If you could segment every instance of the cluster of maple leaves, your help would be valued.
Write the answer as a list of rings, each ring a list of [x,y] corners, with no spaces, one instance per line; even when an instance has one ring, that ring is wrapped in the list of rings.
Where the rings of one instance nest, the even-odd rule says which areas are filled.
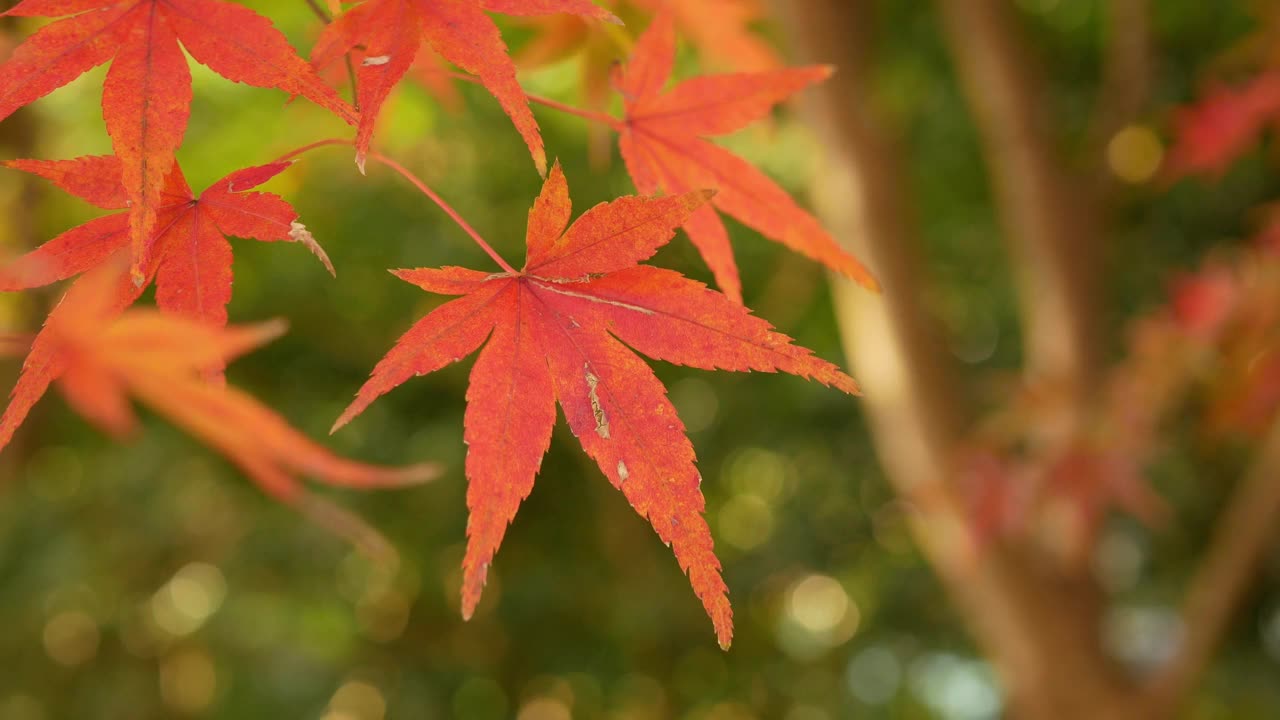
[[[232,172],[201,193],[192,192],[174,158],[186,131],[192,97],[190,70],[182,51],[229,80],[304,97],[354,126],[357,164],[364,169],[383,102],[426,52],[435,54],[487,88],[520,132],[545,183],[529,215],[526,264],[518,271],[461,223],[502,268],[498,273],[452,268],[397,270],[397,276],[430,292],[460,296],[424,317],[394,345],[335,425],[336,431],[389,389],[482,349],[472,371],[464,420],[469,540],[464,563],[463,612],[472,613],[506,528],[530,490],[551,437],[557,402],[582,446],[673,551],[727,648],[732,636],[732,615],[707,524],[693,448],[661,382],[632,351],[669,362],[707,369],[792,373],[856,394],[856,384],[836,366],[813,356],[746,310],[727,231],[717,211],[734,217],[771,238],[873,288],[871,275],[783,190],[750,164],[707,140],[765,118],[777,103],[831,73],[824,67],[779,69],[773,52],[745,29],[758,11],[752,2],[631,0],[628,18],[652,13],[651,25],[607,82],[622,96],[622,117],[581,111],[619,134],[619,149],[640,194],[592,207],[572,223],[568,183],[558,164],[550,168],[534,115],[491,13],[549,18],[541,42],[564,46],[588,24],[622,23],[611,11],[588,0],[366,0],[344,10],[336,2],[308,61],[298,55],[269,19],[229,0],[22,0],[5,15],[57,18],[28,37],[0,67],[0,120],[94,67],[110,62],[103,89],[103,117],[115,154],[58,161],[12,160],[4,166],[39,176],[91,204],[116,212],[69,230],[0,267],[0,290],[18,291],[76,278],[35,337],[0,423],[0,449],[52,383],[85,418],[119,436],[135,426],[129,394],[217,448],[273,496],[295,504],[307,497],[299,476],[352,487],[382,487],[427,479],[440,471],[433,465],[381,469],[337,457],[295,431],[273,411],[223,381],[224,364],[280,333],[280,323],[229,328],[226,308],[232,294],[232,237],[303,244],[334,272],[324,252],[284,198],[255,189],[290,166],[283,160]],[[669,89],[679,24],[713,54],[738,56],[752,72],[696,77]],[[700,251],[722,293],[673,272],[641,264],[682,227]],[[345,59],[352,68],[354,107],[319,73]],[[154,281],[157,310],[127,310]],[[711,33],[707,12],[730,21]]]

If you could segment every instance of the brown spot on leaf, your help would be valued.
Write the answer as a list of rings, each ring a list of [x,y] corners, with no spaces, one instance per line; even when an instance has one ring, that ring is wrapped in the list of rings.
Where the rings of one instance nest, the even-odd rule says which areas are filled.
[[[584,365],[585,379],[588,386],[590,400],[596,424],[596,432],[602,438],[606,439],[610,438],[610,431],[608,418],[599,400],[597,389],[599,378],[590,371],[589,365]]]

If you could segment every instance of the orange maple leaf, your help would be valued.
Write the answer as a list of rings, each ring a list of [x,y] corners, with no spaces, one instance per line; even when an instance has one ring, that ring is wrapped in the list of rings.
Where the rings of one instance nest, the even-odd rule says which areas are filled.
[[[752,30],[752,25],[764,15],[756,0],[685,0],[670,5],[675,22],[708,65],[718,69],[737,72],[759,72],[773,70],[782,66],[781,59],[771,46]],[[631,43],[613,33],[592,32],[594,26],[575,16],[556,16],[528,21],[537,34],[520,48],[515,57],[518,66],[533,69],[577,55],[580,69],[582,102],[586,108],[600,112],[608,106],[611,93],[610,74],[613,64],[630,50]],[[604,3],[616,10],[631,27],[633,15],[638,20],[641,13],[658,11],[667,0],[629,0],[624,3]],[[594,167],[604,167],[609,163],[607,129],[592,125],[589,129],[589,149]]]
[[[332,485],[360,488],[395,487],[437,476],[440,468],[429,463],[402,468],[377,467],[340,458],[293,429],[285,420],[241,390],[207,382],[202,375],[207,367],[222,364],[278,336],[285,329],[282,321],[242,327],[219,327],[147,309],[122,312],[134,293],[124,267],[103,266],[93,271],[70,288],[33,341],[9,404],[0,420],[0,449],[5,447],[27,414],[55,380],[69,404],[90,421],[115,437],[129,434],[137,423],[128,399],[129,394],[222,453],[273,497],[297,506],[310,498],[296,476],[305,475]],[[315,502],[303,510],[318,511],[337,531],[355,530],[356,540],[366,536],[349,517]]]
[[[300,58],[270,20],[246,8],[221,0],[24,0],[4,15],[66,17],[41,29],[26,40],[0,68],[0,119],[61,87],[88,70],[114,58],[103,88],[103,118],[123,170],[122,181],[129,208],[129,235],[134,248],[131,272],[140,285],[147,259],[144,250],[154,227],[166,180],[186,129],[192,100],[191,75],[182,50],[227,79],[307,97],[354,125],[357,113]]]
[[[765,72],[694,77],[662,92],[672,72],[675,52],[675,30],[671,12],[663,11],[639,40],[630,62],[616,71],[615,85],[624,98],[624,117],[616,123],[622,157],[640,193],[649,194],[661,191],[676,194],[700,188],[717,189],[713,204],[695,211],[683,226],[714,274],[718,285],[728,296],[741,301],[741,285],[728,234],[715,209],[723,211],[759,232],[873,289],[879,289],[875,280],[861,262],[845,252],[815,217],[801,208],[783,189],[746,161],[704,138],[736,131],[767,115],[774,105],[805,87],[828,77],[832,70],[824,65]]]
[[[331,274],[334,270],[327,256],[302,224],[293,208],[276,194],[250,191],[291,166],[291,162],[277,162],[239,170],[222,178],[198,196],[192,192],[176,162],[170,169],[157,211],[158,224],[143,246],[144,261],[140,266],[135,255],[134,265],[142,268],[143,283],[134,283],[128,304],[139,295],[153,277],[157,283],[156,300],[161,309],[216,325],[225,325],[232,292],[232,251],[227,235],[257,239],[300,243],[316,254]],[[62,234],[0,267],[0,291],[16,291],[47,285],[111,263],[115,257],[130,257],[129,214],[117,213],[92,220]],[[15,160],[1,164],[43,177],[69,193],[104,209],[126,209],[129,199],[121,180],[124,165],[115,156],[87,156],[66,161]]]
[[[658,198],[626,197],[591,208],[570,226],[571,207],[566,179],[557,164],[529,215],[525,269],[493,274],[458,268],[398,270],[395,275],[430,292],[462,296],[431,312],[408,331],[378,365],[334,427],[342,427],[382,395],[411,378],[440,369],[483,347],[471,373],[465,422],[469,519],[462,594],[463,615],[469,617],[477,604],[492,559],[522,500],[529,494],[551,437],[557,400],[574,434],[610,481],[669,544],[713,622],[721,645],[727,647],[732,638],[732,614],[707,524],[694,451],[665,389],[649,367],[621,343],[655,359],[711,370],[789,372],[856,394],[856,383],[835,366],[815,357],[732,300],[676,273],[638,263],[652,256],[712,194],[709,190]]]
[[[654,14],[669,6],[675,22],[708,64],[719,69],[738,72],[759,72],[777,69],[783,64],[777,52],[761,37],[752,31],[752,25],[763,18],[764,13],[757,0],[683,0],[677,3],[666,0],[628,0],[624,3],[612,2],[606,6],[628,5]],[[537,32],[516,57],[519,65],[534,67],[563,59],[584,48],[589,59],[598,60],[602,55],[614,52],[617,45],[590,32],[591,25],[569,15],[531,21]],[[598,73],[603,77],[608,73],[608,62],[584,62],[583,73]],[[618,8],[618,13],[630,19],[625,10]]]
[[[441,57],[475,75],[500,103],[529,147],[540,175],[546,172],[546,159],[543,141],[525,95],[516,78],[516,69],[497,27],[484,11],[516,15],[542,15],[566,13],[619,23],[612,14],[586,0],[368,0],[340,14],[325,29],[312,52],[312,65],[322,69],[359,46],[363,55],[356,70],[357,100],[363,112],[357,134],[357,162],[363,167],[377,117],[389,93],[410,69],[424,39]]]

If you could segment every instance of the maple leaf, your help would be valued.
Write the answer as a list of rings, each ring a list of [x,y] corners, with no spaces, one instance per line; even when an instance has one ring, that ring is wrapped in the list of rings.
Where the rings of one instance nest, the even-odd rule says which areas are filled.
[[[470,513],[462,592],[463,615],[469,617],[477,605],[490,563],[521,501],[529,494],[551,437],[557,400],[574,434],[610,481],[669,544],[713,622],[721,645],[727,647],[732,636],[732,615],[707,524],[694,452],[677,413],[653,371],[623,344],[654,359],[711,370],[789,372],[856,394],[856,383],[832,364],[816,358],[730,299],[676,273],[638,263],[652,256],[711,195],[710,190],[657,198],[626,197],[591,208],[569,227],[571,208],[566,178],[556,165],[529,215],[526,262],[523,271],[492,274],[453,267],[394,271],[397,276],[430,292],[463,296],[434,310],[409,330],[378,365],[333,428],[342,427],[382,395],[411,378],[440,369],[484,346],[471,372],[465,421],[467,502]]]
[[[695,48],[715,66],[741,72],[761,72],[776,69],[783,64],[776,51],[751,28],[765,17],[765,11],[758,0],[629,0],[634,4],[657,14],[669,9],[675,22],[690,39]]]
[[[781,59],[771,46],[751,30],[751,26],[765,15],[757,0],[684,0],[680,2],[665,0],[628,0],[624,3],[604,3],[613,9],[625,4],[650,13],[656,13],[669,6],[675,22],[708,64],[721,69],[740,72],[758,72],[776,69],[782,65]],[[558,16],[529,22],[538,32],[521,50],[517,57],[518,64],[528,67],[535,67],[563,59],[585,48],[588,58],[600,59],[607,53],[612,53],[617,44],[612,41],[602,42],[597,35],[590,32],[591,25],[574,16]],[[583,65],[583,73],[599,73],[607,78],[609,62],[586,61]],[[618,14],[631,18],[624,10],[618,8]]]
[[[132,273],[139,284],[146,261],[144,248],[153,229],[166,180],[187,125],[192,97],[191,76],[182,48],[202,64],[230,80],[304,96],[355,125],[357,114],[299,57],[270,20],[246,8],[221,0],[23,0],[4,15],[66,17],[42,28],[25,41],[0,68],[0,119],[66,84],[88,70],[114,58],[103,87],[103,118],[123,170],[122,180],[129,209],[130,237],[134,247]]]
[[[232,172],[196,197],[175,162],[160,195],[156,228],[143,247],[143,284],[135,284],[134,298],[153,277],[157,286],[156,301],[161,309],[219,326],[227,322],[226,307],[232,295],[232,250],[226,235],[269,241],[289,241],[304,244],[333,272],[330,261],[287,202],[272,193],[248,192],[289,167],[291,162],[278,162]],[[0,268],[0,291],[14,291],[43,286],[109,263],[113,257],[131,255],[128,213],[117,213],[92,220],[62,234]],[[87,156],[65,161],[16,160],[2,164],[46,178],[65,191],[104,209],[124,209],[129,205],[128,193],[121,181],[124,165],[116,156]]]
[[[205,382],[202,373],[208,366],[222,364],[280,335],[285,326],[280,322],[241,327],[219,327],[151,310],[124,311],[135,292],[122,263],[120,267],[99,267],[69,289],[34,340],[0,424],[0,449],[4,448],[28,412],[55,380],[71,406],[93,423],[116,437],[133,431],[137,423],[128,399],[129,394],[225,455],[271,496],[294,505],[309,499],[296,476],[304,474],[332,485],[361,488],[393,487],[428,479],[440,473],[438,467],[428,464],[399,468],[376,467],[340,458],[296,431],[282,418],[239,389]],[[328,510],[327,518],[338,521],[338,530],[350,529],[352,520]]]
[[[802,89],[829,76],[831,69],[823,65],[766,72],[695,77],[662,92],[672,72],[675,52],[675,30],[671,12],[662,11],[638,41],[632,59],[615,74],[615,85],[624,98],[624,116],[618,124],[620,152],[638,190],[645,195],[661,191],[676,195],[702,187],[718,190],[711,206],[698,209],[683,226],[712,271],[720,288],[729,296],[741,301],[741,285],[727,231],[715,208],[726,213],[767,236],[875,290],[879,286],[865,267],[842,249],[816,218],[801,208],[783,189],[749,163],[704,138],[736,131],[767,115],[774,105]]]
[[[674,20],[707,64],[720,69],[739,72],[757,72],[777,69],[783,64],[771,46],[752,31],[750,26],[764,14],[755,0],[685,0],[670,5]],[[534,37],[522,46],[515,57],[517,64],[525,68],[537,68],[577,55],[580,71],[583,105],[589,109],[602,112],[607,106],[611,95],[610,76],[612,66],[619,59],[619,48],[631,49],[631,41],[615,32],[592,32],[593,25],[574,15],[532,19],[526,23],[536,31]],[[667,0],[629,0],[606,3],[627,21],[628,27],[642,12],[651,13],[660,9]],[[593,166],[603,168],[609,163],[607,129],[593,125],[589,127],[589,149]]]
[[[1256,141],[1266,125],[1280,116],[1280,72],[1270,72],[1259,76],[1240,88],[1215,88],[1196,104],[1177,110],[1175,117],[1176,143],[1170,153],[1170,173],[1175,176],[1197,173],[1220,174],[1234,160]]]
[[[619,23],[616,17],[588,0],[368,0],[344,12],[325,28],[312,53],[312,64],[321,69],[359,46],[364,54],[356,70],[357,100],[362,112],[357,135],[357,162],[363,167],[377,117],[386,98],[411,67],[424,39],[439,56],[476,76],[502,106],[529,147],[540,174],[546,174],[546,161],[543,141],[525,95],[516,78],[516,69],[497,27],[484,11],[531,16],[566,13]]]

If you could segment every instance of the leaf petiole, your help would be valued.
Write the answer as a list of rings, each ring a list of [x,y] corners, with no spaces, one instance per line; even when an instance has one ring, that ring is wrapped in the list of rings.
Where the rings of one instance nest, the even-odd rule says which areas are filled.
[[[577,107],[549,98],[527,93],[525,95],[529,102],[541,105],[567,113],[587,120],[605,125],[617,131],[622,131],[624,126],[621,120],[605,113]],[[437,71],[449,78],[474,84],[481,84],[481,80],[477,77],[470,74],[446,70]]]
[[[397,172],[431,200],[463,230],[506,272],[515,275],[521,274],[501,257],[483,237],[453,208],[421,179],[395,160],[375,151],[369,151],[368,156]],[[291,151],[280,156],[273,162],[284,162],[317,148],[327,146],[354,146],[354,141],[334,138],[314,142]]]

